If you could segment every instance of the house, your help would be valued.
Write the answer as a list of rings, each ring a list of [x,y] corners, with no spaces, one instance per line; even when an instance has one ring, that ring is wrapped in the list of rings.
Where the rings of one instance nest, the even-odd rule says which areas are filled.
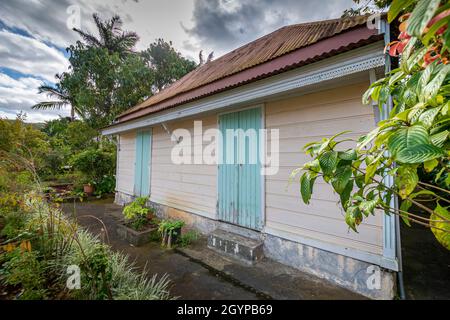
[[[398,263],[395,218],[379,214],[364,221],[356,233],[347,229],[337,196],[326,183],[317,184],[310,206],[303,204],[300,198],[298,183],[288,184],[290,172],[310,159],[301,150],[306,143],[319,140],[345,130],[352,130],[345,135],[351,139],[371,130],[385,113],[372,106],[362,105],[361,97],[370,84],[390,69],[390,59],[382,52],[389,39],[389,25],[379,17],[360,16],[287,26],[256,40],[196,69],[162,91],[120,115],[113,124],[103,130],[103,135],[117,135],[118,143],[116,202],[122,204],[129,202],[136,196],[147,196],[159,215],[180,218],[210,237],[210,245],[229,254],[239,254],[239,240],[250,239],[257,244],[246,253],[255,261],[262,255],[329,280],[372,298],[392,298],[395,292]],[[264,154],[250,162],[251,154]],[[236,137],[227,133],[240,130]],[[253,137],[245,135],[250,128]]]

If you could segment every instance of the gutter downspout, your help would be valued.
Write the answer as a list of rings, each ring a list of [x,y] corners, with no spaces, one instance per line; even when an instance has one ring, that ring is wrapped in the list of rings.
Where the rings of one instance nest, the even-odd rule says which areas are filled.
[[[395,214],[395,239],[396,255],[398,262],[397,281],[398,279],[398,288],[401,300],[405,300],[406,298],[404,286],[403,271],[402,253],[400,227],[400,223],[399,216]],[[389,44],[391,40],[390,37],[390,25],[387,21],[383,20],[381,26],[382,30],[379,31],[384,31],[384,37],[385,45]],[[391,71],[391,57],[386,53],[385,75],[386,74]],[[384,117],[387,118],[392,109],[392,98],[391,96],[386,106]],[[395,199],[394,203],[397,208],[398,206],[398,199]],[[383,118],[383,115],[380,116]]]

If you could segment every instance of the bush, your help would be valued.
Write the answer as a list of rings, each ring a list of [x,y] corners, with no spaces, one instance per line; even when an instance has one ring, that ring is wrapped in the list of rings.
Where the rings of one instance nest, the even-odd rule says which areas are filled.
[[[72,163],[75,169],[79,171],[84,175],[87,180],[86,182],[91,183],[100,182],[104,176],[113,176],[115,169],[115,156],[112,152],[107,152],[101,149],[89,149],[76,154],[72,159]]]
[[[7,260],[3,265],[1,270],[2,282],[4,285],[15,286],[20,286],[23,290],[19,298],[23,300],[29,300],[42,299],[46,298],[45,282],[46,283],[44,266],[42,262],[38,260],[37,252],[24,252],[20,249],[15,249],[15,250],[7,254]]]
[[[116,181],[115,176],[104,176],[99,182],[95,184],[95,190],[94,194],[100,197],[105,194],[110,194],[114,192],[115,191]]]
[[[153,209],[145,207],[148,197],[137,197],[133,202],[124,207],[123,213],[125,220],[132,228],[139,231],[143,229],[150,221],[148,215],[153,213]]]

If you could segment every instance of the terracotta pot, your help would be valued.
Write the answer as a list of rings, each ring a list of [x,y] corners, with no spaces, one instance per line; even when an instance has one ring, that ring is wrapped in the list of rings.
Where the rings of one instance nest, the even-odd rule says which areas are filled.
[[[91,185],[84,185],[83,188],[84,193],[86,193],[88,195],[92,195],[94,191],[94,187]]]

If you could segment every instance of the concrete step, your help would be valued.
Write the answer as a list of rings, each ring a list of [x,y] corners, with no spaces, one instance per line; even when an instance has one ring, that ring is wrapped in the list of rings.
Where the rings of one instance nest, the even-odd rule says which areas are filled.
[[[253,264],[262,259],[264,255],[263,252],[263,242],[259,240],[251,239],[228,231],[217,229],[208,235],[208,248],[215,250],[228,256],[249,264]]]

